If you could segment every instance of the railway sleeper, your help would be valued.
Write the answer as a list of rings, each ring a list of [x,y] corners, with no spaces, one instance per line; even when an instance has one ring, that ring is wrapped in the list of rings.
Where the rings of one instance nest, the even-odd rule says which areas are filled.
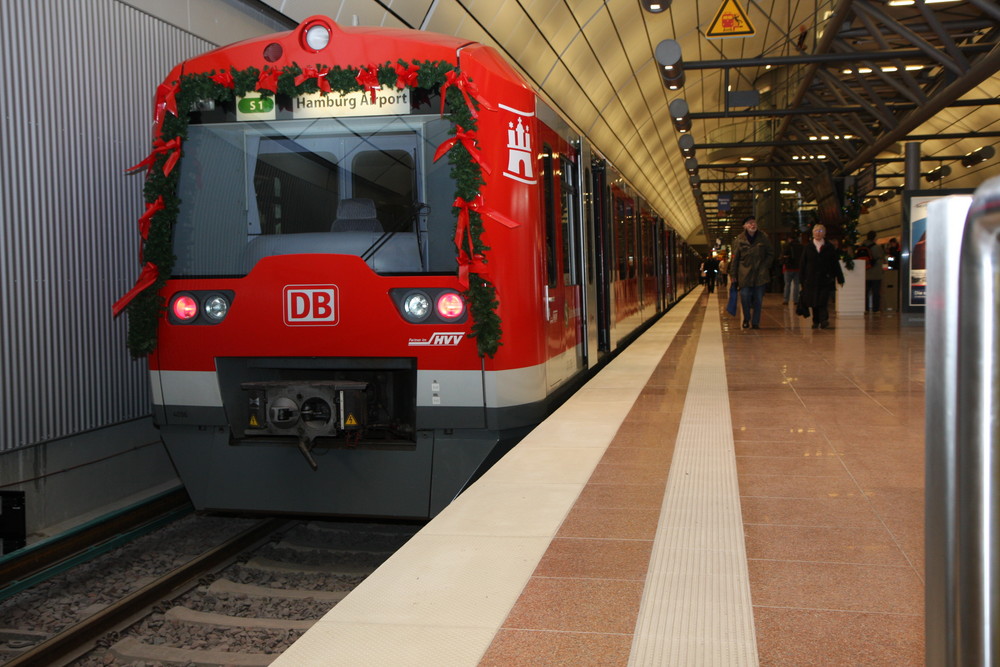
[[[143,661],[157,663],[173,663],[199,667],[214,667],[222,665],[237,667],[267,667],[279,656],[275,654],[243,653],[235,652],[186,649],[162,645],[146,644],[133,637],[126,637],[113,645],[110,650],[117,659],[127,663]]]
[[[309,590],[297,589],[284,589],[248,584],[244,584],[225,579],[219,579],[211,583],[207,588],[207,592],[218,595],[242,595],[252,597],[298,599],[311,599],[322,602],[337,603],[347,595],[348,591]]]
[[[173,606],[164,615],[165,619],[172,622],[215,626],[230,628],[246,628],[280,630],[307,630],[314,624],[316,620],[297,620],[251,617],[241,617],[211,612],[204,612],[195,610],[182,606]]]
[[[329,575],[366,576],[374,572],[377,567],[372,565],[347,563],[335,565],[326,564],[322,565],[303,564],[299,563],[294,564],[276,561],[267,558],[255,557],[244,563],[245,567],[267,572],[296,573],[310,574],[317,573]]]

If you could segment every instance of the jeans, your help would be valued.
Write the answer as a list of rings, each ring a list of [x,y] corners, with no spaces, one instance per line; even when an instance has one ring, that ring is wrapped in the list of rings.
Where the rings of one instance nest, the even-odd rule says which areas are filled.
[[[753,327],[759,326],[761,315],[761,310],[763,298],[766,289],[766,285],[747,287],[740,286],[739,290],[744,322],[749,321]]]
[[[783,273],[784,281],[784,285],[783,302],[797,303],[799,298],[799,273],[796,269],[795,271],[787,271]]]

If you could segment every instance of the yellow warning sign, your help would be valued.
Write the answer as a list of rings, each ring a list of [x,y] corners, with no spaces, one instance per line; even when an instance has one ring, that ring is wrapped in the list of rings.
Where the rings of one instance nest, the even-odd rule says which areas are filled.
[[[250,417],[250,421],[249,423],[250,427],[255,428],[259,428],[259,423],[255,415],[252,414]]]
[[[723,0],[721,7],[712,22],[707,32],[707,38],[746,37],[755,35],[755,30],[749,19],[737,0]]]
[[[347,418],[345,421],[345,426],[356,426],[359,424],[353,414],[349,413]]]

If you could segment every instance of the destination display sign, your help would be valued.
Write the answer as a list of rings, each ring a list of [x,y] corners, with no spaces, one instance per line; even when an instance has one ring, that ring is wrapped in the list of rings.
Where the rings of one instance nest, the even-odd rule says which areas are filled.
[[[410,89],[375,89],[374,97],[369,91],[359,91],[348,93],[331,92],[324,95],[319,92],[296,97],[291,99],[291,115],[293,119],[355,116],[406,115],[411,112]],[[274,97],[262,97],[256,92],[248,92],[245,96],[237,98],[237,121],[276,120],[277,112]]]

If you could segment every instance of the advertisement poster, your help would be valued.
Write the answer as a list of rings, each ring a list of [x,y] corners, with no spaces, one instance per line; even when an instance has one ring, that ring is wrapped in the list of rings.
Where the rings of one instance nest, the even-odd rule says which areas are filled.
[[[905,291],[902,300],[902,311],[907,312],[922,312],[926,304],[927,262],[926,232],[927,228],[927,207],[930,202],[953,196],[968,196],[973,190],[941,190],[939,191],[916,191],[904,192],[904,216],[902,264],[902,278],[901,285]],[[960,228],[957,233],[961,234]]]

